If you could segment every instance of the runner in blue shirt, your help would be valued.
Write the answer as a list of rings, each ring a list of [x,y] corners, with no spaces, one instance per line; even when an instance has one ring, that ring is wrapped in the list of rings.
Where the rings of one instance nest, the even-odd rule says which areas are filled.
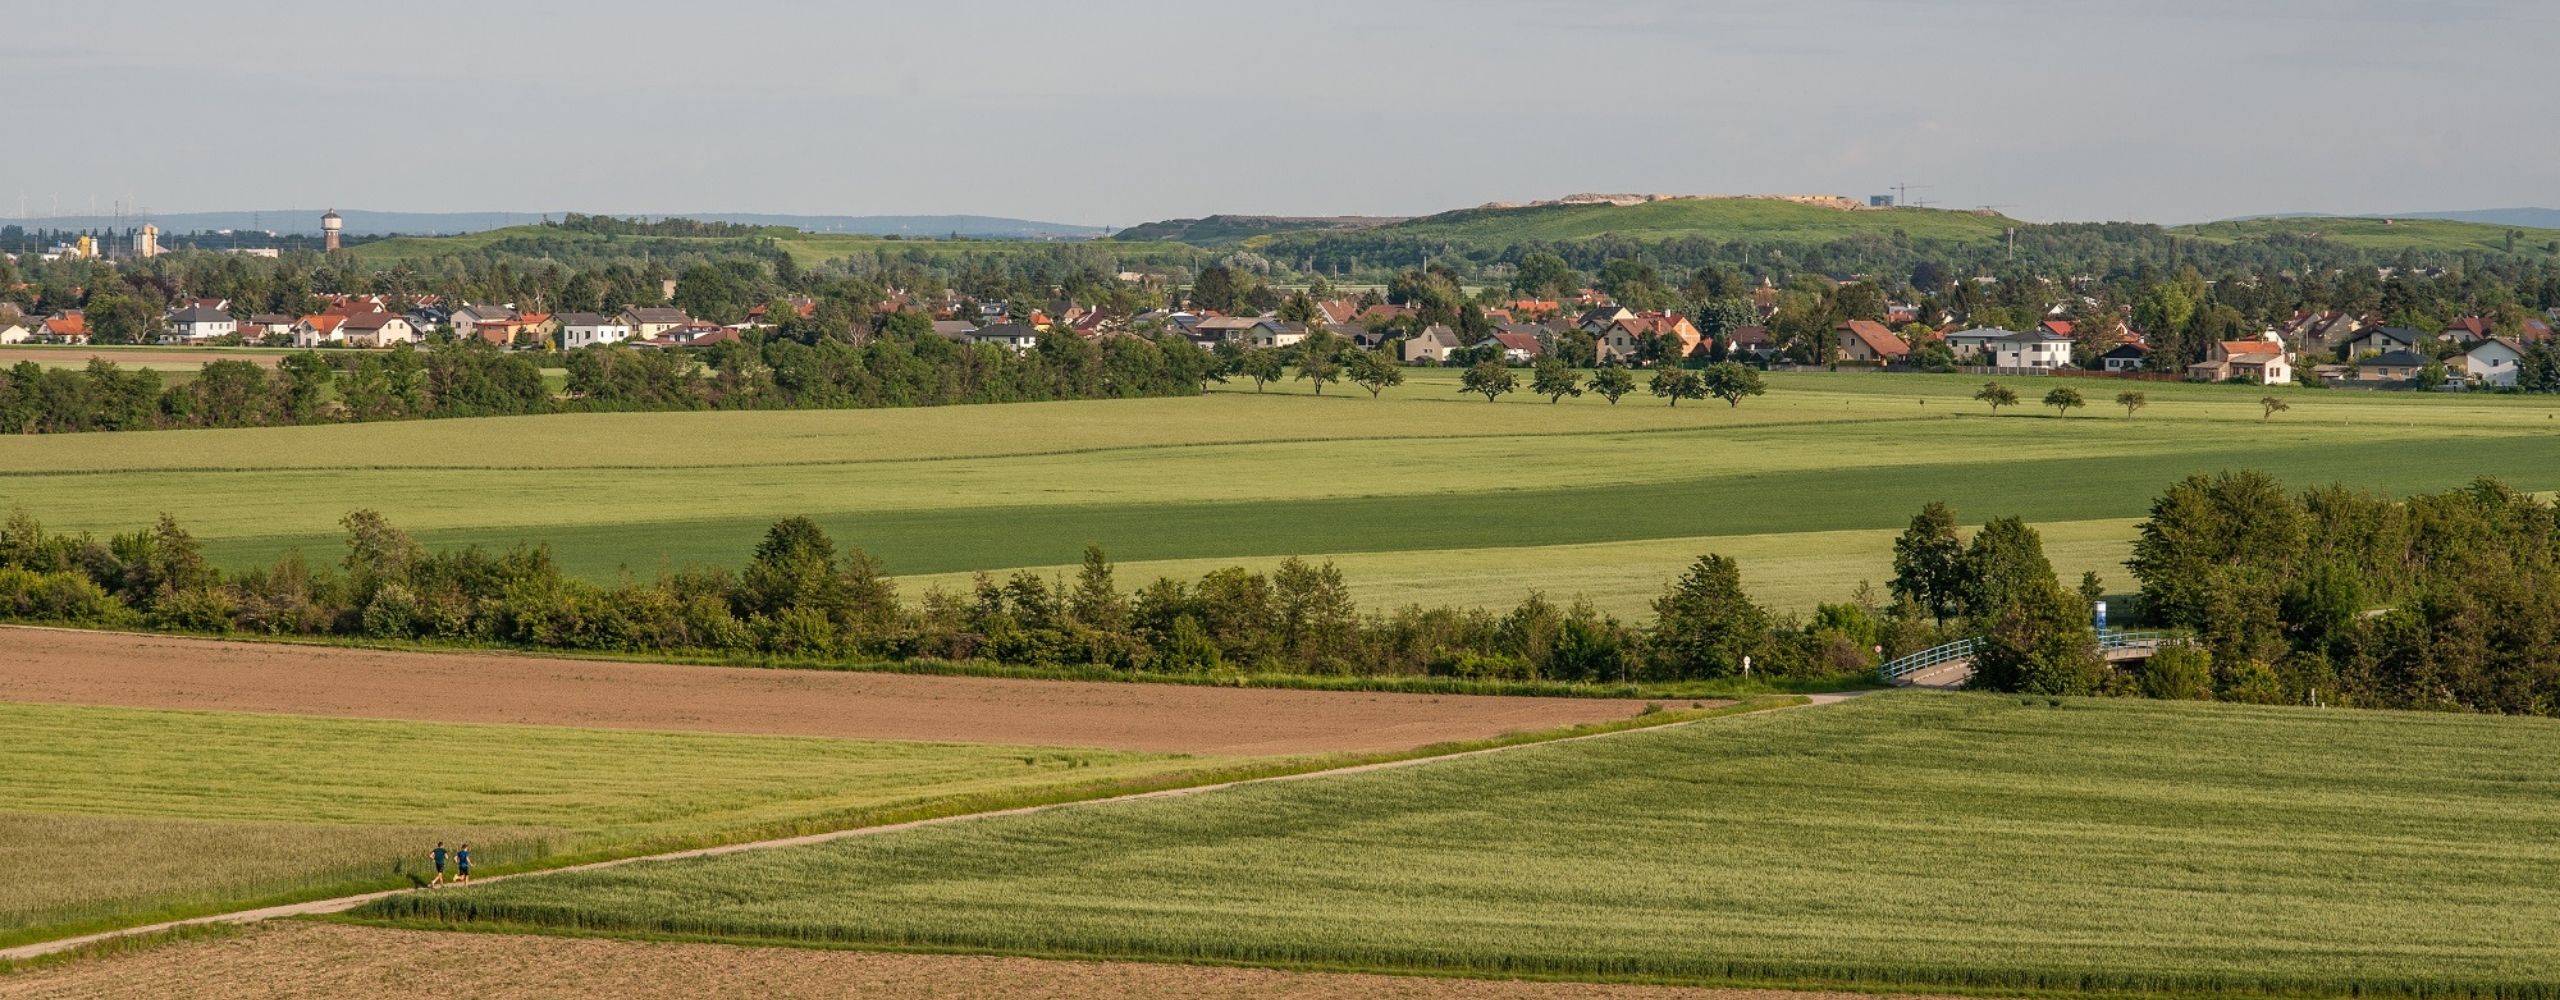
[[[444,882],[445,878],[447,859],[447,851],[443,843],[439,840],[431,852],[431,856],[435,874],[428,886],[433,887]]]
[[[458,875],[455,880],[457,884],[469,882],[471,869],[470,852],[467,843],[461,845],[455,856]]]

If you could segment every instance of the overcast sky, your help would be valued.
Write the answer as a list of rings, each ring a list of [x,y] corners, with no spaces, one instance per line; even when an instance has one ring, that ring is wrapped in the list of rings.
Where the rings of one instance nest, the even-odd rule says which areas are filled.
[[[14,5],[0,34],[0,92],[11,95],[13,137],[0,176],[0,216],[128,199],[160,211],[337,206],[384,210],[760,211],[823,214],[973,213],[1114,226],[1201,213],[1408,214],[1585,191],[1874,194],[1904,180],[1949,206],[2001,205],[2022,218],[2184,221],[2287,211],[2387,212],[2560,203],[2560,5],[2546,0],[1803,0],[1743,3],[1612,0],[1304,0],[1254,5],[1146,0],[933,0],[890,4],[771,0],[450,0],[416,3],[120,1]]]

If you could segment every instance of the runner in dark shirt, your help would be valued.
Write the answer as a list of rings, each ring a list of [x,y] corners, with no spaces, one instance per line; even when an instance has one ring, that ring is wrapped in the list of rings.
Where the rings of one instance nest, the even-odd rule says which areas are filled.
[[[428,885],[432,887],[442,883],[445,879],[447,859],[447,851],[443,843],[438,841],[431,853],[432,862],[435,870],[435,875]]]
[[[455,882],[460,883],[469,883],[471,868],[470,853],[467,843],[461,845],[455,856],[455,860],[458,874]]]

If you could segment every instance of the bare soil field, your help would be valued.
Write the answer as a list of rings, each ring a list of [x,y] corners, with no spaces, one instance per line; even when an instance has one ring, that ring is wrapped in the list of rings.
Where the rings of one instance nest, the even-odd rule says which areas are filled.
[[[245,360],[270,368],[276,367],[285,355],[281,352],[260,352],[198,348],[127,349],[123,348],[86,349],[75,347],[0,347],[0,368],[26,360],[50,367],[84,368],[92,358],[102,358],[126,369],[157,368],[164,370],[193,370],[213,360]]]
[[[391,1000],[456,997],[508,1000],[575,996],[592,1000],[652,1000],[714,996],[887,998],[909,1000],[999,996],[1067,1000],[1133,996],[1305,1000],[1567,1000],[1884,1000],[1875,995],[1518,982],[1297,972],[1165,964],[1078,962],[972,956],[853,952],[402,930],[286,921],[227,937],[183,942],[0,976],[0,1000],[51,1000],[111,996],[141,1000],[370,997]]]
[[[1089,747],[1164,752],[1247,755],[1392,750],[1625,718],[1645,708],[1641,701],[1220,688],[1161,684],[1028,680],[573,660],[501,654],[384,651],[61,630],[0,628],[0,700],[368,718]]]

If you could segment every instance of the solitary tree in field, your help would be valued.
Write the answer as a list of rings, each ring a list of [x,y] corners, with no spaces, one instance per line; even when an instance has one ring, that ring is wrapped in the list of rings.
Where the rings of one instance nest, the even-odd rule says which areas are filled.
[[[1370,391],[1374,401],[1384,389],[1401,385],[1404,380],[1402,369],[1379,353],[1356,349],[1349,354],[1344,367],[1350,381]]]
[[[2135,412],[2147,405],[2147,398],[2143,392],[2128,390],[2119,393],[2115,398],[2115,403],[2125,409],[2129,419],[2133,417]]]
[[[1532,381],[1532,392],[1548,397],[1553,404],[1566,396],[1579,397],[1582,393],[1581,376],[1570,368],[1562,359],[1552,356],[1541,357],[1534,367]]]
[[[1931,501],[1912,519],[1908,528],[1894,543],[1894,575],[1888,587],[1897,600],[1907,599],[1930,612],[1941,627],[1960,608],[1968,574],[1965,562],[1965,546],[1959,535],[1955,513],[1945,502]]]
[[[2048,392],[2042,399],[2042,404],[2057,409],[2059,415],[2067,418],[2069,411],[2085,405],[2085,398],[2073,387],[2058,387]]]
[[[1972,397],[1988,404],[1995,414],[2002,407],[2018,403],[2018,396],[2014,391],[1995,382],[1988,382]]]
[[[1321,396],[1326,383],[1340,380],[1343,376],[1343,365],[1331,351],[1321,350],[1309,350],[1300,358],[1296,379],[1312,381],[1316,395]]]
[[[1613,406],[1620,398],[1635,390],[1635,381],[1630,371],[1623,366],[1609,365],[1598,369],[1591,378],[1590,391],[1603,397]]]
[[[2290,410],[2289,403],[2274,396],[2265,396],[2259,401],[2262,408],[2262,422],[2272,417],[2275,413]]]
[[[1517,386],[1516,376],[1505,366],[1497,361],[1486,359],[1469,368],[1461,380],[1461,392],[1482,394],[1490,402],[1495,401],[1498,396],[1514,391]]]
[[[1236,372],[1254,381],[1257,393],[1262,392],[1267,381],[1276,380],[1285,375],[1285,363],[1280,350],[1269,348],[1254,348],[1243,351],[1235,360]]]
[[[1707,396],[1704,380],[1695,372],[1676,367],[1665,367],[1658,370],[1649,383],[1649,389],[1654,396],[1669,399],[1669,405],[1675,407],[1680,399],[1701,399]]]
[[[1713,364],[1704,369],[1701,376],[1705,390],[1710,395],[1728,402],[1729,407],[1737,407],[1742,398],[1765,394],[1765,385],[1758,372],[1742,364],[1727,361]]]

